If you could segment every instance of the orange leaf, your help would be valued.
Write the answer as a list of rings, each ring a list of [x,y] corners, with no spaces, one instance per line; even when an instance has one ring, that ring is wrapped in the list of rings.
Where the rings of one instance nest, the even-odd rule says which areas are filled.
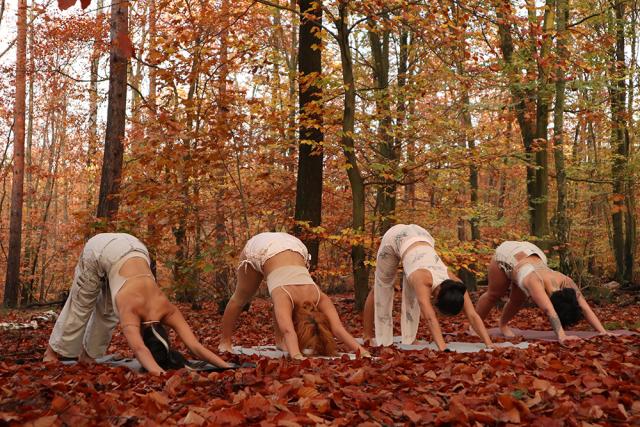
[[[65,409],[68,405],[68,404],[67,400],[60,396],[56,395],[53,399],[51,403],[51,409],[56,412],[60,412]]]

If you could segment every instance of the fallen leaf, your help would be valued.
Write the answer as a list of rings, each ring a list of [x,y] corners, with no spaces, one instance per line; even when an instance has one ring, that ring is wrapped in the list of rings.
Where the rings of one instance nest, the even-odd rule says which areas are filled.
[[[187,415],[178,423],[181,424],[190,424],[201,425],[205,423],[205,419],[194,411],[189,411]]]

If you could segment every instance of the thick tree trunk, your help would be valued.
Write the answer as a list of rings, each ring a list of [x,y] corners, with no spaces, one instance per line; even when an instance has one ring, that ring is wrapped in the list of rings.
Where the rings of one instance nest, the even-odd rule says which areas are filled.
[[[557,60],[555,72],[555,86],[556,96],[554,108],[554,153],[557,187],[557,202],[555,220],[555,231],[560,261],[560,270],[565,273],[569,273],[570,267],[568,253],[569,225],[567,211],[567,189],[564,153],[564,129],[565,79],[565,69],[568,57],[566,46],[566,26],[568,15],[568,0],[557,0],[556,9],[556,42]]]
[[[339,17],[335,23],[338,34],[338,40],[341,56],[343,83],[345,89],[341,143],[347,164],[347,171],[352,193],[352,227],[358,238],[363,236],[365,226],[365,188],[363,179],[358,165],[353,137],[355,128],[355,105],[356,98],[355,83],[353,71],[353,63],[349,43],[348,12],[348,3],[340,3],[339,8]],[[368,270],[365,265],[365,252],[364,245],[360,242],[352,244],[351,253],[355,293],[356,310],[362,311],[368,293]]]
[[[14,115],[15,121],[14,132],[15,136],[13,150],[13,173],[10,220],[9,243],[5,281],[4,298],[4,307],[16,307],[20,288],[20,274],[23,200],[24,170],[25,115],[26,99],[26,43],[27,21],[27,5],[26,0],[19,0],[17,20],[17,47]]]
[[[321,223],[323,175],[323,143],[322,118],[320,104],[322,96],[321,77],[322,70],[321,66],[322,54],[320,32],[322,21],[322,6],[320,0],[299,0],[298,4],[302,15],[300,19],[298,57],[299,85],[299,107],[300,111],[299,126],[299,143],[298,170],[296,192],[296,203],[294,217],[296,221],[295,234],[301,237],[308,249],[311,256],[311,269],[315,269],[318,262],[319,242],[316,236],[309,232],[299,222],[304,223],[310,227],[318,227]]]
[[[122,43],[123,36],[128,34],[128,1],[114,2],[111,7],[111,23],[110,38],[111,42],[109,87],[106,131],[99,199],[97,210],[97,216],[107,222],[115,218],[118,211],[120,199],[118,195],[123,161],[123,141],[125,134],[128,58],[123,48]]]

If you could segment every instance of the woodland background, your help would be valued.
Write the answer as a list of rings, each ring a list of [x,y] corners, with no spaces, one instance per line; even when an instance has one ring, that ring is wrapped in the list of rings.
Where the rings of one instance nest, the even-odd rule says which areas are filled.
[[[328,291],[354,291],[360,308],[372,273],[379,236],[393,223],[418,223],[433,233],[441,256],[472,285],[483,277],[494,246],[507,239],[531,239],[554,255],[552,265],[572,275],[585,288],[599,293],[601,283],[614,279],[626,286],[638,283],[636,226],[638,190],[638,4],[636,0],[414,1],[152,0],[110,3],[86,0],[0,0],[0,272],[6,272],[4,304],[22,306],[54,299],[69,286],[80,249],[90,234],[106,230],[126,231],[139,237],[153,252],[161,284],[175,292],[176,299],[197,305],[204,300],[225,298],[234,285],[234,266],[245,241],[256,232],[294,231],[310,245],[318,280]]]

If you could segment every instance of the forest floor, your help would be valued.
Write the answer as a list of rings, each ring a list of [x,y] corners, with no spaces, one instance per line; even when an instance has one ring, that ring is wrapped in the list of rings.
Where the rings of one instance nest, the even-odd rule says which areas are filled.
[[[532,423],[536,425],[640,425],[640,335],[627,337],[600,337],[563,347],[556,343],[539,343],[525,350],[515,349],[467,354],[375,348],[373,360],[309,359],[299,362],[252,357],[226,357],[233,362],[253,361],[258,367],[202,374],[181,370],[157,377],[106,366],[64,366],[40,362],[53,322],[46,322],[37,329],[0,330],[0,425],[70,425],[76,427],[88,425],[242,425],[287,426],[329,424],[333,425],[482,424]],[[264,300],[254,300],[250,310],[242,315],[240,327],[236,334],[236,344],[247,346],[273,343],[270,304]],[[220,320],[217,307],[212,303],[197,311],[180,305],[186,318],[206,346],[217,350]],[[640,305],[611,304],[595,307],[595,311],[608,328],[625,328],[640,331]],[[356,336],[361,336],[361,319],[353,310],[353,300],[342,294],[333,297],[347,327]],[[521,329],[549,329],[539,310],[527,308],[518,315],[513,324]],[[444,331],[459,334],[448,338],[455,341],[478,341],[463,333],[468,324],[462,316],[441,319]],[[0,313],[0,322],[29,320],[37,311],[11,311]],[[130,353],[119,329],[108,352]],[[428,339],[427,327],[423,321],[417,338]],[[495,309],[487,324],[496,325],[497,313]],[[583,321],[576,329],[589,329]]]

